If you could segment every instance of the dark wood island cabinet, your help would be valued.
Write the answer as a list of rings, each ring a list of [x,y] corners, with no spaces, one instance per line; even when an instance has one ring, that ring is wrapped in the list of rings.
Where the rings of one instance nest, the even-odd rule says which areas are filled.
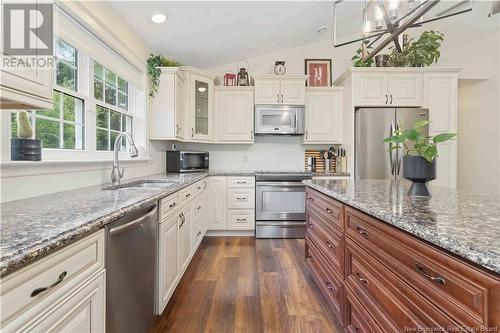
[[[306,187],[306,216],[307,224],[305,256],[315,279],[334,313],[344,326],[347,332],[402,332],[435,331],[439,329],[446,331],[483,331],[498,332],[500,328],[500,278],[498,274],[472,264],[438,247],[309,187]]]

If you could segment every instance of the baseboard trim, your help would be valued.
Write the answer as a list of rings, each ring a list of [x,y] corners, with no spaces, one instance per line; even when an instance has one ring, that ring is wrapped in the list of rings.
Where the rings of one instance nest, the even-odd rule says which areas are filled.
[[[255,231],[253,230],[208,230],[205,235],[205,236],[209,237],[226,236],[234,236],[232,237],[241,236],[250,236],[254,237],[255,235]]]

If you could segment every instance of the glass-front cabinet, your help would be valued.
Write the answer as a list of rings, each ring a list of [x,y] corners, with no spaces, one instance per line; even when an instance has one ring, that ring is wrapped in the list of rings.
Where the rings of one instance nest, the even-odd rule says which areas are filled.
[[[189,122],[190,130],[189,137],[184,139],[196,141],[209,141],[213,140],[213,102],[214,104],[213,95],[214,97],[213,88],[214,76],[199,70],[190,67],[188,69],[183,68],[188,75],[189,80],[190,98],[189,106],[187,111]]]

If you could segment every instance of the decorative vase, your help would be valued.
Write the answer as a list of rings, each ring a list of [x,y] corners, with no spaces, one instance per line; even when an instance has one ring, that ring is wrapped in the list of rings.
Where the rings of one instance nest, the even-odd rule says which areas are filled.
[[[409,190],[408,195],[411,196],[419,196],[430,197],[431,195],[427,187],[426,182],[436,179],[436,159],[431,162],[420,156],[405,155],[403,158],[403,177],[413,182]]]
[[[11,138],[11,161],[41,161],[42,149],[41,141],[34,139],[25,139]]]
[[[379,54],[381,55],[376,55],[375,58],[376,67],[388,67],[389,55],[385,54]]]

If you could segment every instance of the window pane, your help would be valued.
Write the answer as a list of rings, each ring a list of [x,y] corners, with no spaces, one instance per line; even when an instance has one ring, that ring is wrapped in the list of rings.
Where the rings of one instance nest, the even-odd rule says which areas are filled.
[[[100,79],[101,80],[103,80],[103,68],[98,62],[94,61],[94,76]]]
[[[76,69],[73,68],[65,63],[61,61],[57,61],[56,76],[56,84],[67,88],[75,91],[76,89]]]
[[[59,142],[60,138],[60,130],[58,121],[53,121],[40,118],[36,118],[36,139],[42,140],[42,148],[60,148]]]
[[[111,86],[106,83],[105,86],[105,102],[112,105],[116,105],[116,88],[112,86]]]
[[[122,115],[122,121],[123,127],[122,131],[124,131],[130,134],[132,134],[132,117],[124,115]]]
[[[128,82],[119,77],[118,78],[118,89],[126,94],[128,93]]]
[[[63,59],[73,66],[76,66],[76,50],[68,44],[62,40],[58,38],[56,38],[55,54],[57,58],[62,59]]]
[[[97,127],[108,128],[108,109],[104,108],[100,106],[96,106],[96,115],[97,113],[96,120],[96,125]]]
[[[77,99],[71,96],[67,95],[63,95],[63,119],[66,120],[71,121],[75,121],[75,111],[76,107]]]
[[[105,68],[106,78],[106,83],[113,86],[114,87],[116,87],[116,74],[106,69]]]
[[[116,138],[117,137],[119,133],[117,132],[115,132],[111,131],[110,136],[110,150],[114,150],[114,145]],[[122,150],[121,148],[120,150]],[[123,139],[122,140],[123,142]]]
[[[99,150],[109,150],[108,147],[108,132],[107,130],[97,129],[96,136],[96,149]]]
[[[63,131],[64,131],[63,135],[64,139],[63,144],[63,148],[70,149],[75,149],[76,147],[76,138],[75,125],[71,124],[64,123],[63,126]]]
[[[103,82],[96,79],[94,81],[94,97],[98,100],[103,101]]]
[[[61,95],[63,94],[57,91],[53,91],[53,109],[49,109],[36,111],[36,115],[41,115],[58,119],[60,119],[60,111]]]
[[[120,92],[118,92],[118,107],[125,110],[128,110],[128,95],[126,95]]]
[[[121,131],[121,113],[113,111],[109,111],[111,112],[110,117],[110,127],[112,130]]]

